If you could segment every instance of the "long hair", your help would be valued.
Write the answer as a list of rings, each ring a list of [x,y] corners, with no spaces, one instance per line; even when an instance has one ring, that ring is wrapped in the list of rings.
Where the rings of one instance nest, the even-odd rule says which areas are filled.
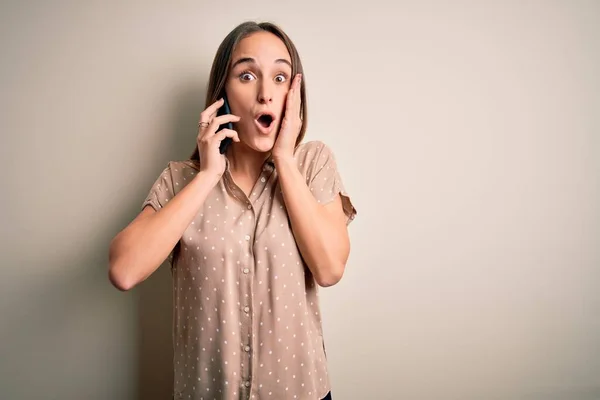
[[[242,23],[233,29],[224,39],[218,48],[211,68],[207,90],[205,104],[205,108],[211,105],[224,95],[226,82],[230,72],[232,60],[232,55],[238,43],[246,37],[256,32],[264,31],[272,33],[280,39],[285,45],[291,57],[292,71],[292,77],[299,73],[303,74],[301,85],[301,106],[300,115],[302,119],[302,125],[296,142],[296,146],[301,143],[305,136],[307,123],[307,110],[306,93],[304,73],[300,57],[295,45],[289,37],[281,28],[274,24],[269,22],[256,23],[256,22],[249,21]],[[199,153],[197,145],[190,159],[194,161],[199,161]]]

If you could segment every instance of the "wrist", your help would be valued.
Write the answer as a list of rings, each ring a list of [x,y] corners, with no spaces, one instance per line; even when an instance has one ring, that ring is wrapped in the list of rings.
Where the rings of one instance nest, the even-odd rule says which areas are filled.
[[[196,176],[195,179],[197,181],[210,186],[211,188],[215,186],[220,181],[222,174],[220,171],[202,170],[200,170]]]
[[[286,166],[295,164],[294,154],[278,155],[274,154],[273,157],[273,162],[275,163],[276,167],[279,166]]]

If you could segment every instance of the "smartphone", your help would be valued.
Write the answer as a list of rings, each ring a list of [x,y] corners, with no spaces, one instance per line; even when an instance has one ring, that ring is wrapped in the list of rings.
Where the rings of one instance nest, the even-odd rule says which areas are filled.
[[[219,108],[217,112],[217,116],[225,115],[227,114],[231,114],[231,112],[226,95],[223,93],[224,104]],[[221,141],[219,149],[221,154],[224,154],[231,143],[233,139],[227,137]],[[230,122],[226,122],[228,123],[221,124],[217,130],[217,132],[225,128],[233,130],[233,124]]]

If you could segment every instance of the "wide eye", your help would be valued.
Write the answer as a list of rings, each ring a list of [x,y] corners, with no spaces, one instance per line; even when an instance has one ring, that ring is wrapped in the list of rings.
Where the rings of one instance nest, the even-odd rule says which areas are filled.
[[[240,79],[244,81],[250,81],[254,79],[254,77],[251,73],[247,72],[244,72],[239,75]]]
[[[286,81],[287,79],[286,75],[284,74],[279,74],[275,77],[275,81],[278,83],[282,83]]]

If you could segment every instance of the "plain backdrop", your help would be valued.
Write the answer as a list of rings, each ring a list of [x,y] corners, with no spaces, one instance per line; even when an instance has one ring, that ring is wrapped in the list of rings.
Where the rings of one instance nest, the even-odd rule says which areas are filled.
[[[151,185],[169,160],[186,159],[192,152],[212,58],[221,40],[237,24],[246,20],[277,22],[296,43],[304,63],[310,116],[307,140],[324,140],[335,151],[342,176],[359,214],[350,227],[352,253],[341,283],[322,292],[325,335],[335,400],[600,400],[600,3],[596,1],[334,1],[81,1],[3,1],[0,10],[1,249],[0,310],[0,399],[114,400],[171,398],[171,283],[168,268],[163,268],[136,289],[121,294],[107,280],[108,241],[136,215]]]

